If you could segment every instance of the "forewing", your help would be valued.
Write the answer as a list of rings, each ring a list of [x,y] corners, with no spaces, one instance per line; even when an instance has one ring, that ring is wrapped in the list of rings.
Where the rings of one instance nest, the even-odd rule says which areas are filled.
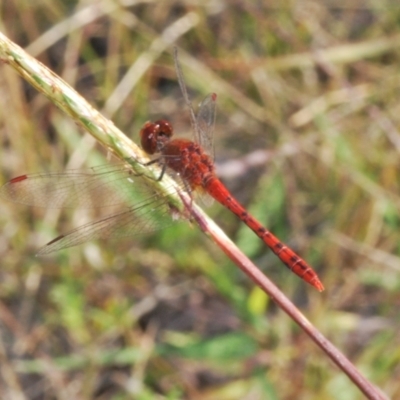
[[[195,118],[193,107],[190,101],[184,80],[183,73],[179,60],[177,47],[174,47],[174,57],[175,67],[179,84],[185,103],[188,108],[195,142],[201,145],[206,154],[210,156],[214,161],[213,132],[215,123],[216,101],[217,96],[214,92],[210,94],[201,102],[197,116]]]
[[[60,173],[43,173],[24,175],[13,179],[0,188],[0,196],[14,202],[32,206],[51,208],[89,208],[104,207],[129,203],[136,195],[145,191],[143,182],[143,178],[134,174],[131,168],[121,165],[108,165],[82,170],[71,170]]]

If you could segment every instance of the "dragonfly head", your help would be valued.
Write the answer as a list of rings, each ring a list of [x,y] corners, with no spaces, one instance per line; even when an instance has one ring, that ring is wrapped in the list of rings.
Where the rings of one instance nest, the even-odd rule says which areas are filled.
[[[147,122],[143,127],[140,132],[141,141],[141,145],[143,149],[146,153],[151,155],[157,153],[161,151],[165,145],[170,139],[173,134],[173,130],[171,124],[166,120],[159,120],[155,122]]]

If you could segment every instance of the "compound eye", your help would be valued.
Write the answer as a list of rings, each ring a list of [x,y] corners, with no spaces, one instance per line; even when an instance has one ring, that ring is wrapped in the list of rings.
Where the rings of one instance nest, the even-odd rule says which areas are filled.
[[[165,145],[169,140],[173,134],[172,125],[166,120],[159,120],[153,123],[148,122],[144,125],[140,132],[141,141],[141,145],[143,149],[147,154],[151,155],[161,151]]]
[[[142,129],[140,130],[141,144],[144,151],[148,154],[153,155],[157,150],[157,146],[159,131],[159,124],[150,122],[146,122]]]

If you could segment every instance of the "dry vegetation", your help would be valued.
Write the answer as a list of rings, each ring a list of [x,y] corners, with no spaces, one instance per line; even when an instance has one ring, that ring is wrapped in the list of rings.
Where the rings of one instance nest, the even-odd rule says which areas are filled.
[[[207,211],[328,338],[345,353],[363,374],[391,398],[400,398],[400,319],[397,307],[400,303],[400,136],[400,7],[396,2],[326,1],[247,2],[243,1],[86,1],[80,3],[60,0],[28,2],[17,0],[0,4],[0,30],[61,76],[135,141],[144,121],[167,117],[174,124],[177,134],[188,134],[189,120],[178,86],[172,60],[171,39],[180,47],[185,75],[194,105],[209,92],[219,93],[215,145],[219,175],[238,198],[281,239],[287,242],[315,267],[327,288],[321,295],[286,270],[257,237],[217,204]],[[96,216],[86,210],[48,210],[32,209],[0,200],[0,390],[6,399],[247,399],[362,399],[360,391],[317,347],[198,230],[183,222],[154,234],[119,242],[92,242],[43,258],[35,257],[36,250],[53,237]],[[78,168],[106,163],[104,150],[93,142],[49,101],[26,84],[10,67],[0,65],[1,182],[23,173]]]

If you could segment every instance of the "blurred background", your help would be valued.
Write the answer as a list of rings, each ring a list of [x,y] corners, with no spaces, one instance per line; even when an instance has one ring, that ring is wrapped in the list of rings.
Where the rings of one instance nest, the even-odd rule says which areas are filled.
[[[393,1],[198,1],[106,0],[102,1],[16,0],[0,4],[0,30],[63,78],[137,143],[140,127],[148,120],[167,118],[173,123],[177,135],[190,137],[190,123],[176,79],[171,48],[176,42],[190,95],[195,108],[209,91],[219,94],[215,138],[216,163],[219,176],[243,204],[273,232],[305,258],[316,269],[327,289],[321,294],[290,273],[261,241],[218,203],[206,210],[248,256],[292,299],[308,318],[375,384],[391,398],[400,398],[400,315],[400,181],[398,174],[400,163],[400,5]],[[92,242],[45,257],[34,257],[39,248],[57,235],[97,217],[89,210],[42,210],[0,200],[0,390],[9,399],[362,399],[360,391],[275,304],[250,282],[207,237],[186,222],[155,233],[118,242]],[[0,183],[22,174],[44,171],[58,171],[108,163],[105,152],[44,97],[27,85],[8,65],[0,65]]]

